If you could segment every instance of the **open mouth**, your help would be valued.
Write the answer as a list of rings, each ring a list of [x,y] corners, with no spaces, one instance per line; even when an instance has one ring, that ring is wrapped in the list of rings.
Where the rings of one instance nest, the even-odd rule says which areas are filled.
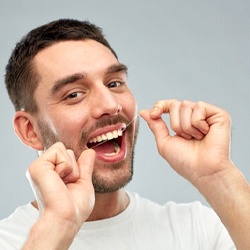
[[[93,148],[96,152],[96,153],[105,155],[106,156],[111,156],[115,155],[119,153],[121,148],[123,131],[122,129],[118,129],[110,132],[104,133],[90,139],[87,144],[88,148]]]

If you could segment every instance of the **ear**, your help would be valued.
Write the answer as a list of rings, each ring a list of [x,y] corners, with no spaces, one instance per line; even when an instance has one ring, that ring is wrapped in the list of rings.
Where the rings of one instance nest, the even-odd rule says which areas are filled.
[[[44,147],[38,133],[37,133],[35,120],[33,116],[29,113],[25,111],[17,111],[14,117],[13,123],[15,131],[15,132],[22,142],[26,145],[36,150],[44,150]]]

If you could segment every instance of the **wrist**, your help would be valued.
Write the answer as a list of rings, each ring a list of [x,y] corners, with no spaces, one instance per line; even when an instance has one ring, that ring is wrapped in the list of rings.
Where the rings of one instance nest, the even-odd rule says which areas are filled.
[[[79,227],[74,223],[68,220],[63,219],[59,218],[52,214],[47,213],[43,213],[36,223],[32,227],[28,238],[24,246],[23,250],[33,249],[40,250],[44,249],[53,250],[57,249],[59,250],[68,249],[72,242],[79,229]]]
[[[206,197],[209,199],[213,199],[214,196],[219,195],[223,195],[225,198],[228,195],[232,196],[232,190],[237,191],[239,188],[239,186],[248,186],[248,184],[240,170],[234,166],[234,164],[230,161],[228,162],[222,163],[221,170],[216,172],[211,175],[202,177],[197,180],[194,184],[199,191]]]
[[[227,169],[220,173],[215,174],[209,178],[203,180],[203,183],[198,183],[197,187],[207,200],[214,210],[218,215],[224,225],[227,229],[237,248],[242,249],[247,249],[245,243],[249,246],[250,240],[246,240],[249,239],[250,222],[249,218],[250,210],[250,186],[249,184],[239,169],[237,169],[232,163]]]
[[[231,161],[222,171],[215,173],[211,176],[203,178],[196,182],[196,187],[206,199],[211,206],[220,217],[224,224],[230,223],[237,218],[242,214],[246,214],[244,210],[245,208],[249,209],[250,200],[249,199],[250,190],[250,186],[240,170],[235,167]]]

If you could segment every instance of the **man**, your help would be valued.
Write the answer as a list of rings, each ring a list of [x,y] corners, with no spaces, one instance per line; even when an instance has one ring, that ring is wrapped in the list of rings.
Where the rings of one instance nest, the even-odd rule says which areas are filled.
[[[190,101],[164,100],[158,101],[151,110],[144,110],[140,112],[154,134],[160,155],[170,164],[172,168],[189,181],[204,195],[215,211],[205,207],[198,203],[180,205],[170,202],[162,206],[125,191],[124,187],[133,177],[133,157],[138,127],[136,102],[127,84],[126,75],[127,67],[119,61],[117,55],[103,36],[101,29],[88,22],[81,22],[76,20],[62,19],[44,25],[33,30],[17,44],[6,68],[6,84],[9,95],[15,107],[14,127],[17,134],[25,144],[42,153],[40,157],[30,165],[27,174],[36,198],[32,203],[17,209],[13,215],[0,223],[0,249],[167,249],[234,249],[234,244],[239,249],[249,249],[250,243],[249,237],[250,187],[240,172],[231,162],[229,153],[230,143],[230,117],[224,110],[203,102],[194,103]],[[170,114],[171,129],[177,134],[171,136],[165,123],[160,117],[164,114]]]

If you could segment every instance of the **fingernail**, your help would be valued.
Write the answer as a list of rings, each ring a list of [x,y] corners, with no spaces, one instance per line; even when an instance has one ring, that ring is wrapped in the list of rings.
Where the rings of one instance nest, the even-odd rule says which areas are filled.
[[[158,112],[159,108],[155,106],[156,107],[153,107],[150,113],[152,115],[156,115]]]

